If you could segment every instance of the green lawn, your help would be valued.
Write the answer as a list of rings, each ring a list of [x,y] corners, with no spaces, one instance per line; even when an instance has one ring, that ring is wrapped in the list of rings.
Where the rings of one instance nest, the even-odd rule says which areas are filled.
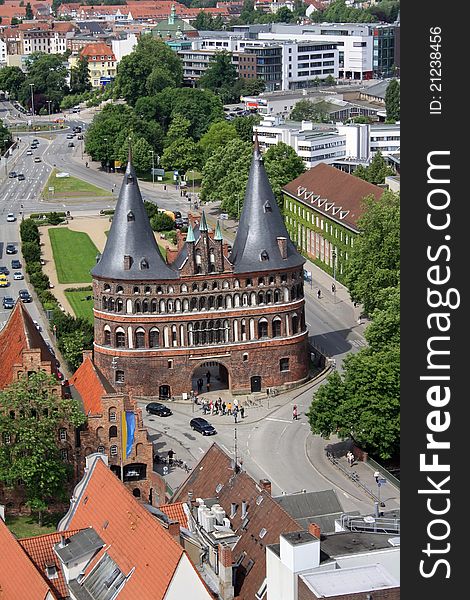
[[[160,252],[165,260],[166,260],[166,253],[167,255],[166,249],[165,247],[161,245],[157,242]],[[105,234],[107,238],[109,234],[109,230],[108,229],[105,233]]]
[[[41,528],[38,524],[38,519],[37,514],[34,513],[29,516],[6,516],[6,523],[9,528],[17,538],[23,538],[37,536],[55,532],[59,521],[63,515],[55,513],[51,514],[47,513],[43,514],[43,525]]]
[[[72,176],[61,178],[57,178],[56,175],[59,171],[54,168],[42,192],[42,196],[48,198],[52,196],[52,192],[49,192],[49,186],[54,188],[53,196],[65,198],[70,197],[81,197],[112,196],[111,192],[102,188],[98,187],[83,180]]]
[[[49,228],[49,232],[58,279],[60,283],[87,283],[92,281],[90,271],[96,263],[96,256],[99,252],[91,240],[87,233],[72,231],[67,228]]]
[[[91,323],[93,323],[93,299],[87,300],[86,298],[92,295],[93,291],[65,291],[65,294],[74,312],[76,317],[81,317],[87,320]]]

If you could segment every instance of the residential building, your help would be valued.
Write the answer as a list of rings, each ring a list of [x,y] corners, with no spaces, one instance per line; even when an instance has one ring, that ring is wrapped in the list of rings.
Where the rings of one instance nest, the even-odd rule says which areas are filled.
[[[378,200],[383,195],[383,189],[326,164],[321,163],[307,171],[283,187],[284,197],[284,215],[287,229],[300,250],[321,268],[341,279],[350,251],[359,232],[358,220],[364,213],[363,198],[371,196]]]
[[[105,248],[92,271],[94,296],[94,363],[115,389],[134,395],[170,397],[188,395],[196,386],[197,379],[211,367],[219,389],[228,388],[234,393],[260,392],[270,387],[286,388],[306,381],[309,373],[303,289],[303,259],[291,242],[266,174],[259,149],[256,143],[237,235],[230,252],[222,237],[220,227],[210,232],[204,212],[199,223],[193,222],[169,264],[161,256],[148,220],[134,169],[129,161]]]
[[[101,43],[92,43],[86,45],[80,52],[80,57],[85,57],[88,61],[88,67],[90,79],[93,88],[101,87],[115,78],[117,61],[112,49],[108,45]]]
[[[123,34],[123,36],[116,39],[112,39],[111,42],[112,50],[116,60],[116,63],[119,63],[122,58],[127,55],[131,54],[137,44],[138,39],[136,35],[132,33]]]
[[[21,23],[18,27],[10,28],[5,28],[0,35],[3,41],[6,45],[6,53],[11,56],[19,55],[22,56],[28,56],[35,52],[40,52],[54,54],[61,54],[65,52],[67,48],[67,37],[75,30],[75,26],[69,22],[44,22],[29,22]]]
[[[222,600],[252,600],[260,590],[266,578],[266,551],[270,544],[277,543],[280,534],[300,531],[301,527],[271,496],[271,483],[267,480],[255,481],[226,453],[215,442],[204,455],[171,501],[187,503],[188,509],[188,527],[194,539],[207,549],[201,567],[202,576],[213,582]],[[191,542],[187,540],[183,542],[185,549]]]
[[[198,31],[184,20],[176,16],[176,8],[173,4],[171,7],[170,15],[165,19],[157,23],[157,24],[151,31],[153,36],[165,39],[175,39],[186,37],[195,37]]]

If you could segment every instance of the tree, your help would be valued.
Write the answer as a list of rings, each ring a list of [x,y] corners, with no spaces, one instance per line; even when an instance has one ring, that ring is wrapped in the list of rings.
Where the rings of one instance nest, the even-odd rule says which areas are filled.
[[[189,169],[197,167],[200,161],[200,156],[197,144],[192,139],[188,138],[175,141],[167,147],[165,149],[161,158],[162,167],[168,170],[172,169],[177,170],[181,173],[185,173]]]
[[[238,134],[236,128],[233,124],[226,121],[220,121],[212,124],[207,132],[202,137],[199,142],[199,146],[201,149],[205,160],[216,150],[220,147],[225,145],[233,139],[238,138]]]
[[[276,22],[285,23],[290,23],[295,22],[296,18],[294,14],[290,9],[285,6],[283,6],[277,10],[275,14],[276,20]]]
[[[269,148],[264,155],[263,159],[268,177],[277,201],[281,209],[283,205],[283,198],[282,187],[297,177],[305,171],[305,167],[303,161],[296,153],[292,147],[280,141],[279,143]]]
[[[337,84],[335,77],[333,75],[329,74],[324,80],[325,85],[326,85],[332,86]]]
[[[47,54],[36,52],[27,57],[26,61],[27,71],[27,77],[25,81],[21,86],[19,93],[19,100],[26,106],[31,106],[31,89],[30,85],[33,84],[34,98],[34,105],[35,111],[39,111],[45,105],[47,109],[47,100],[51,101],[51,110],[57,110],[63,98],[69,90],[67,83],[67,69],[64,65],[63,56],[56,54]]]
[[[79,367],[82,362],[82,358],[84,347],[84,332],[77,330],[73,331],[73,332],[63,335],[60,341],[60,349],[71,368],[74,372]]]
[[[15,66],[11,67],[7,66],[0,69],[0,89],[7,92],[12,100],[18,100],[19,96],[19,92],[22,85],[26,81],[26,76],[20,68]]]
[[[307,120],[317,122],[323,122],[329,120],[328,109],[328,105],[325,101],[315,102],[305,99],[297,102],[291,112],[290,119],[297,121]]]
[[[392,121],[400,121],[400,83],[396,79],[392,79],[392,81],[388,85],[386,91],[385,97],[385,101],[387,120]]]
[[[80,94],[89,90],[91,90],[91,84],[89,75],[88,62],[85,56],[81,56],[78,61],[76,66],[71,69],[70,78],[70,90],[72,94]]]
[[[172,120],[165,139],[165,145],[170,145],[175,142],[183,140],[189,136],[189,130],[191,126],[191,122],[189,120],[179,113],[175,113]]]
[[[362,164],[358,166],[352,174],[356,176],[376,185],[383,184],[387,176],[395,174],[393,170],[386,162],[380,151],[378,151],[374,156],[369,166],[365,168]]]
[[[149,173],[152,166],[152,147],[145,138],[141,137],[132,140],[132,162],[137,172],[144,173]],[[119,159],[123,164],[127,164],[129,148],[129,140],[127,139],[121,147],[119,155]]]
[[[34,17],[32,9],[30,2],[29,1],[26,5],[25,10],[25,16],[26,20],[32,20]]]
[[[123,58],[118,66],[115,84],[115,94],[124,99],[133,107],[139,98],[151,94],[155,94],[167,87],[179,87],[182,82],[182,64],[177,54],[170,49],[164,41],[153,37],[149,33],[141,36],[133,52]]]
[[[85,151],[91,156],[92,160],[98,160],[104,162],[115,159],[122,144],[117,147],[115,155],[114,144],[122,131],[127,138],[129,135],[129,123],[133,116],[132,108],[122,104],[116,104],[114,105],[107,105],[101,112],[96,115],[87,131],[85,139]]]
[[[24,376],[0,392],[0,437],[3,442],[0,446],[0,479],[5,485],[16,486],[19,479],[24,483],[28,503],[39,510],[39,521],[41,525],[42,511],[50,499],[56,499],[64,496],[69,468],[60,455],[58,444],[58,431],[60,427],[78,427],[87,420],[75,400],[61,398],[60,389],[57,394],[57,379],[41,371],[28,377]]]
[[[352,300],[363,303],[365,312],[371,315],[376,308],[380,308],[380,302],[384,300],[381,291],[387,288],[396,287],[399,281],[400,257],[400,204],[398,195],[385,190],[379,201],[372,196],[364,198],[365,212],[358,222],[361,234],[355,238],[354,246],[350,251],[350,255],[345,267],[344,278],[345,283],[349,290]]]
[[[381,350],[390,345],[398,345],[400,342],[400,287],[398,283],[397,287],[385,288],[379,292],[377,302],[377,307],[372,314],[372,320],[365,332],[365,336],[370,347],[374,350]]]
[[[175,225],[173,219],[169,215],[164,213],[165,212],[161,212],[154,215],[151,219],[150,223],[153,230],[158,232],[163,231],[168,231],[173,230]]]
[[[256,96],[260,94],[265,91],[266,87],[266,83],[262,80],[257,78],[251,79],[238,79],[242,86],[241,90],[240,95],[247,96]]]
[[[237,71],[235,66],[232,62],[232,54],[222,50],[221,52],[217,52],[211,60],[210,64],[202,77],[200,78],[199,85],[202,88],[208,89],[214,92],[218,93],[222,90],[226,90],[232,88],[237,79]]]
[[[253,130],[254,126],[259,124],[261,120],[261,116],[257,114],[249,115],[233,119],[232,123],[235,127],[239,137],[244,141],[253,142]]]

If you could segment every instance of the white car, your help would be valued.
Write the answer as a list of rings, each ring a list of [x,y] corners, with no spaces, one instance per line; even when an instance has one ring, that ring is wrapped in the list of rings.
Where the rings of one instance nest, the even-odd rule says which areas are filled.
[[[23,274],[20,272],[15,272],[13,276],[13,279],[16,280],[23,280],[24,278]]]
[[[32,155],[32,150],[30,149],[28,149],[26,153],[28,155]]]
[[[15,222],[16,220],[16,218],[14,214],[12,213],[8,213],[7,218],[7,222]]]
[[[33,320],[33,322],[37,330],[40,332],[42,331],[42,329],[38,322],[35,320]]]

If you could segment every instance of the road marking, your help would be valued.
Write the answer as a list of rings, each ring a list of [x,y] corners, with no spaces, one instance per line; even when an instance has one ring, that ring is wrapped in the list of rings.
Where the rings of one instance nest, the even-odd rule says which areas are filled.
[[[279,422],[287,423],[291,423],[291,421],[290,420],[267,417],[265,420]]]
[[[204,454],[205,451],[200,447],[198,448],[201,453]]]
[[[233,454],[233,452],[228,449],[225,445],[221,444],[221,447],[229,454]]]

